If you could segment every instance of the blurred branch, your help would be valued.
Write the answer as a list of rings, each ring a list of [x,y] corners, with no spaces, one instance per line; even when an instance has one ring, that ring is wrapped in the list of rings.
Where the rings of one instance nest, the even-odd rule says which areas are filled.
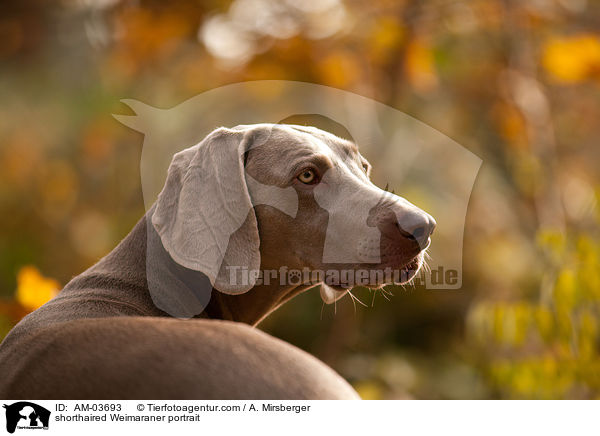
[[[509,43],[509,64],[510,70],[506,72],[505,80],[510,96],[525,120],[531,154],[537,159],[544,173],[540,179],[534,181],[536,185],[534,200],[539,224],[541,228],[551,227],[561,231],[565,231],[565,218],[560,199],[560,188],[557,183],[556,170],[557,161],[556,150],[556,144],[549,100],[545,89],[541,81],[537,77],[538,54],[532,40],[531,32],[525,31],[524,14],[521,3],[515,0],[504,0],[507,15],[506,26],[506,33]]]

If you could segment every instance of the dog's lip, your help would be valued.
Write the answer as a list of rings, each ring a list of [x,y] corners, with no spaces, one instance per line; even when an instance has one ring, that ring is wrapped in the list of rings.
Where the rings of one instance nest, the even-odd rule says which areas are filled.
[[[424,255],[422,250],[415,256],[406,262],[404,264],[402,267],[395,267],[400,270],[408,279],[393,283],[397,284],[405,284],[410,282],[416,275],[420,269],[422,265]]]
[[[407,260],[403,256],[397,255],[393,255],[387,256],[383,258],[379,268],[385,268],[390,267],[396,270],[403,270],[415,264],[419,264],[422,259],[424,255],[424,250],[422,250],[415,255]]]
[[[408,278],[405,280],[392,283],[399,284],[404,284],[410,282],[421,268],[423,259],[423,252],[419,252],[418,254],[406,261],[400,263],[398,262],[399,258],[395,257],[389,261],[381,264],[376,267],[371,266],[370,269],[381,270],[388,268],[403,272],[403,276]],[[345,292],[357,286],[363,286],[374,289],[393,282],[387,282],[385,283],[378,283],[358,285],[351,285],[340,283],[327,283],[328,286],[339,292]]]
[[[406,283],[412,280],[421,267],[422,263],[422,258],[420,254],[416,256],[403,267],[402,266],[401,271],[406,272],[409,278],[405,281],[400,283]]]

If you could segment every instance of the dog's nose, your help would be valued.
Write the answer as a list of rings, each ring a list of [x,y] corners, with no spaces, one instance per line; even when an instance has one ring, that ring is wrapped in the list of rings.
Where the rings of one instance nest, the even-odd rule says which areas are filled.
[[[399,198],[395,204],[374,207],[370,212],[367,221],[367,226],[376,226],[381,231],[381,235],[390,240],[399,242],[410,240],[418,244],[419,251],[428,247],[429,239],[436,226],[436,222],[433,217],[414,205],[403,199]]]
[[[433,232],[436,226],[436,222],[432,216],[421,210],[411,210],[400,217],[398,221],[398,225],[402,231],[406,232],[414,238],[422,249],[426,248],[429,242],[429,238]]]

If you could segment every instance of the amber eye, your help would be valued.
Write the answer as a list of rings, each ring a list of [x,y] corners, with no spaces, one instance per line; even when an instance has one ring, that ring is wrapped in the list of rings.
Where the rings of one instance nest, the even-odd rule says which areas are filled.
[[[311,184],[315,182],[316,180],[316,175],[314,170],[310,169],[306,169],[297,177],[299,181],[305,184]]]

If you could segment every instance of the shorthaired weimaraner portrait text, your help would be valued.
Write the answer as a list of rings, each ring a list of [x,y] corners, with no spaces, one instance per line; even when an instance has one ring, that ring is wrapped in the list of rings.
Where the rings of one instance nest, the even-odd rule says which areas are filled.
[[[174,155],[163,190],[154,204],[116,248],[91,268],[72,279],[56,297],[21,320],[0,345],[0,398],[45,399],[359,399],[352,387],[329,367],[312,356],[255,328],[267,315],[299,293],[309,289],[319,293],[325,303],[333,303],[359,284],[376,290],[387,283],[407,283],[420,269],[436,223],[432,217],[406,200],[374,185],[369,179],[370,165],[354,143],[313,127],[279,124],[258,124],[216,129],[198,144]]]

